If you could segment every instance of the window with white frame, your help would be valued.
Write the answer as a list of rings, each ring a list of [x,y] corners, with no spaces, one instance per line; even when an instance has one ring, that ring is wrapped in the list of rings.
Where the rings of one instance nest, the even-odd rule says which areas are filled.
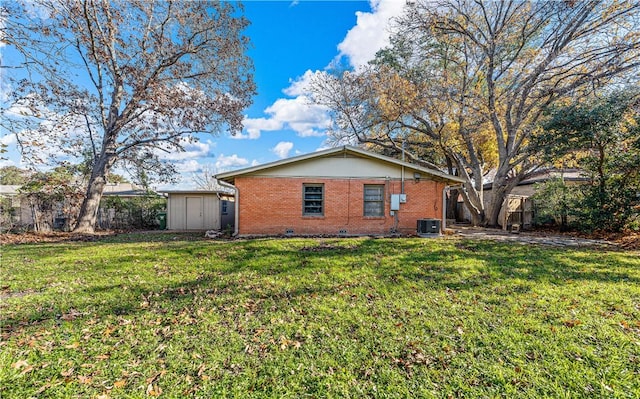
[[[384,217],[384,185],[364,185],[364,216],[375,217]]]

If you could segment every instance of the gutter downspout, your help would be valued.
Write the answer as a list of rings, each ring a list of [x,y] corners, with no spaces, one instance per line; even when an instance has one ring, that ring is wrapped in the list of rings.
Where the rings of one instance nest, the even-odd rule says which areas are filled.
[[[442,192],[442,224],[441,222],[442,229],[441,233],[444,234],[446,227],[447,205],[447,194],[450,190],[450,186],[445,185]]]
[[[234,190],[234,230],[233,237],[238,236],[239,232],[239,189],[235,186],[231,184],[221,180],[216,179],[219,184],[230,189]]]
[[[404,194],[405,192],[405,171],[404,164],[401,168],[401,194]],[[405,162],[405,141],[403,141],[402,144],[402,162]]]

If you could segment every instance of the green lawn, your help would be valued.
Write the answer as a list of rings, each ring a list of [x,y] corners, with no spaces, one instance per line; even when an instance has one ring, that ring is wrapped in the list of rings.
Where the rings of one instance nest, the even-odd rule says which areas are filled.
[[[0,290],[0,398],[61,397],[91,398],[194,397],[354,398],[369,397],[640,397],[640,257],[638,253],[595,250],[559,249],[456,239],[265,239],[242,241],[206,241],[183,235],[121,235],[94,242],[79,242],[7,245],[1,249]]]

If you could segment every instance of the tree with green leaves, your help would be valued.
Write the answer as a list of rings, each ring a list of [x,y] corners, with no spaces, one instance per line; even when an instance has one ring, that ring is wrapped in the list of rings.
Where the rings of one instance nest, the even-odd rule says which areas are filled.
[[[29,171],[21,169],[15,166],[5,166],[0,168],[0,184],[5,185],[20,185],[25,183],[30,173]]]
[[[638,216],[638,206],[640,206],[640,93],[636,91],[612,92],[608,96],[592,98],[576,104],[554,107],[548,111],[549,116],[543,125],[544,130],[535,136],[533,142],[542,149],[549,161],[571,162],[583,169],[589,178],[589,183],[576,188],[581,194],[572,209],[582,228],[593,230],[608,230],[619,231],[633,218]]]
[[[89,154],[87,186],[75,232],[93,232],[98,208],[107,177],[115,165],[130,166],[146,179],[152,171],[168,177],[172,172],[171,165],[159,162],[158,153],[179,151],[199,133],[237,132],[242,129],[243,110],[248,106],[255,91],[251,60],[245,55],[249,42],[242,32],[249,23],[239,13],[241,7],[237,3],[212,1],[38,0],[15,1],[2,2],[4,40],[11,49],[23,55],[11,65],[5,65],[12,91],[11,106],[3,109],[3,127],[16,134],[24,156],[32,159],[48,157],[55,163],[63,159],[74,159],[83,153]]]
[[[568,227],[569,216],[577,202],[577,196],[574,191],[569,187],[561,176],[557,176],[543,182],[535,184],[535,192],[532,198],[535,207],[534,224],[541,225],[550,222],[560,227],[560,231],[565,231]]]
[[[72,227],[76,219],[78,207],[83,199],[82,182],[76,178],[74,166],[63,165],[55,168],[51,171],[34,173],[19,189],[20,194],[25,196],[28,201],[35,231],[50,231],[54,226],[54,219],[59,216],[65,220],[65,229]]]

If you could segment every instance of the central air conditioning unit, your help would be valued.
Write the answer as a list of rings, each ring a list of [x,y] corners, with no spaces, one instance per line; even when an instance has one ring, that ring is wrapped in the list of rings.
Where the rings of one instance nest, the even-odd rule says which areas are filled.
[[[417,232],[419,236],[426,235],[431,236],[440,234],[441,226],[441,220],[437,219],[418,219],[417,222]]]

